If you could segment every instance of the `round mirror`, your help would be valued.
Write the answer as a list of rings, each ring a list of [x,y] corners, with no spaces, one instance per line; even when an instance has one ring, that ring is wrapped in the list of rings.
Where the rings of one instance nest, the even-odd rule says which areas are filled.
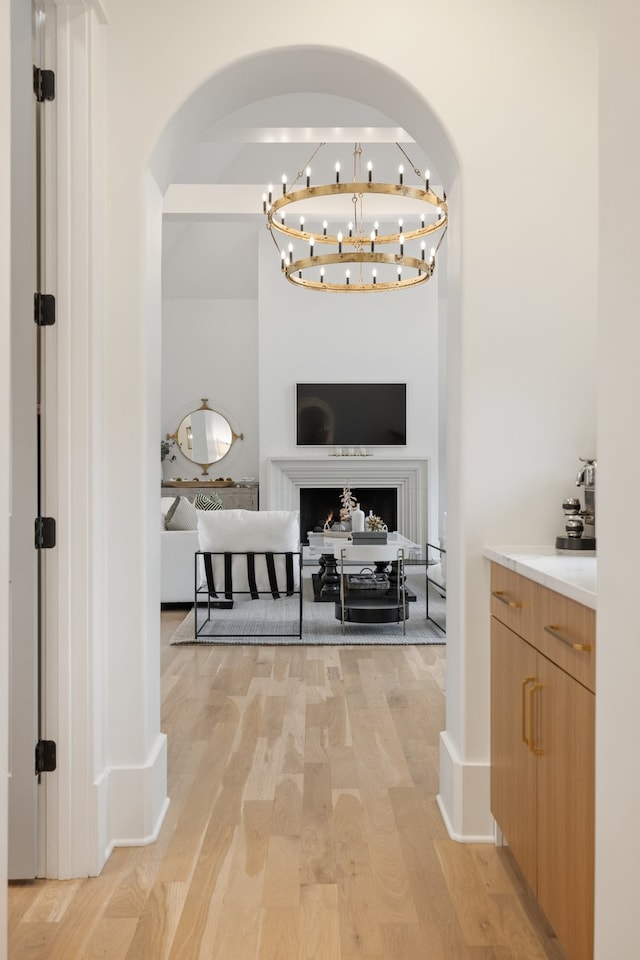
[[[221,414],[208,407],[207,399],[203,399],[202,406],[184,417],[172,438],[176,441],[182,454],[189,460],[200,465],[203,469],[203,474],[208,474],[208,467],[222,459],[228,452],[236,439],[242,439],[243,435],[234,433],[227,419]]]

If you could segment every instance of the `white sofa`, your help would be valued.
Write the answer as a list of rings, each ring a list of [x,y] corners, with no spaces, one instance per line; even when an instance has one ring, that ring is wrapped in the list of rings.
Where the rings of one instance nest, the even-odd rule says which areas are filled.
[[[299,513],[283,511],[258,511],[236,510],[206,511],[197,510],[198,517],[203,518],[205,539],[203,549],[238,550],[299,549]],[[165,524],[166,515],[175,497],[161,498],[161,603],[194,603],[194,557],[200,546],[200,536],[198,530],[167,530]]]
[[[166,514],[175,497],[161,498],[161,603],[193,603],[194,593],[194,556],[199,548],[198,530],[167,530],[165,526]]]

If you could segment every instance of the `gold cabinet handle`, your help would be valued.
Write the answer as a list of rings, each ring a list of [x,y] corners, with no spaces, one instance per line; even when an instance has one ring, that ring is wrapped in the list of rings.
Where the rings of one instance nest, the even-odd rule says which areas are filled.
[[[529,716],[530,730],[535,731],[534,720],[534,698],[537,691],[542,689],[542,684],[535,682],[529,691]],[[536,744],[535,739],[535,735],[533,732],[529,741],[529,748],[534,755],[541,756],[543,752]]]
[[[564,636],[559,631],[559,627],[555,625],[545,625],[543,630],[566,645],[577,651],[584,652],[591,652],[592,646],[588,644],[583,644],[575,642]]]
[[[526,702],[525,691],[528,684],[535,682],[535,677],[529,676],[522,681],[521,698],[522,711],[521,726],[521,737],[523,742],[530,748],[530,740],[527,736],[526,727]]]
[[[492,591],[492,596],[499,601],[505,605],[511,608],[521,608],[522,604],[517,601],[508,599],[507,595],[502,591]]]

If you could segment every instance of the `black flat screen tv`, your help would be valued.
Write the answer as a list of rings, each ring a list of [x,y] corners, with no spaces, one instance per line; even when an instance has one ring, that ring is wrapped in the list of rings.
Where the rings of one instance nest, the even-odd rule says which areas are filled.
[[[296,388],[296,445],[323,445],[365,447],[375,445],[406,445],[406,384],[393,382],[379,383],[297,383]]]

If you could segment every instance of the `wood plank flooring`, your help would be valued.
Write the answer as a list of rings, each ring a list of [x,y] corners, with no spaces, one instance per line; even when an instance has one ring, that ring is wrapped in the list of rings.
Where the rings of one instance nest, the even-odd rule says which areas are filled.
[[[255,646],[171,647],[167,642],[185,612],[165,611],[162,618],[162,672],[163,730],[169,735],[169,792],[172,801],[158,841],[149,847],[116,849],[98,879],[9,884],[10,960],[357,960],[560,960],[562,953],[522,886],[508,854],[490,845],[463,845],[449,841],[435,801],[438,785],[438,736],[443,724],[445,646],[390,646],[350,647]]]

